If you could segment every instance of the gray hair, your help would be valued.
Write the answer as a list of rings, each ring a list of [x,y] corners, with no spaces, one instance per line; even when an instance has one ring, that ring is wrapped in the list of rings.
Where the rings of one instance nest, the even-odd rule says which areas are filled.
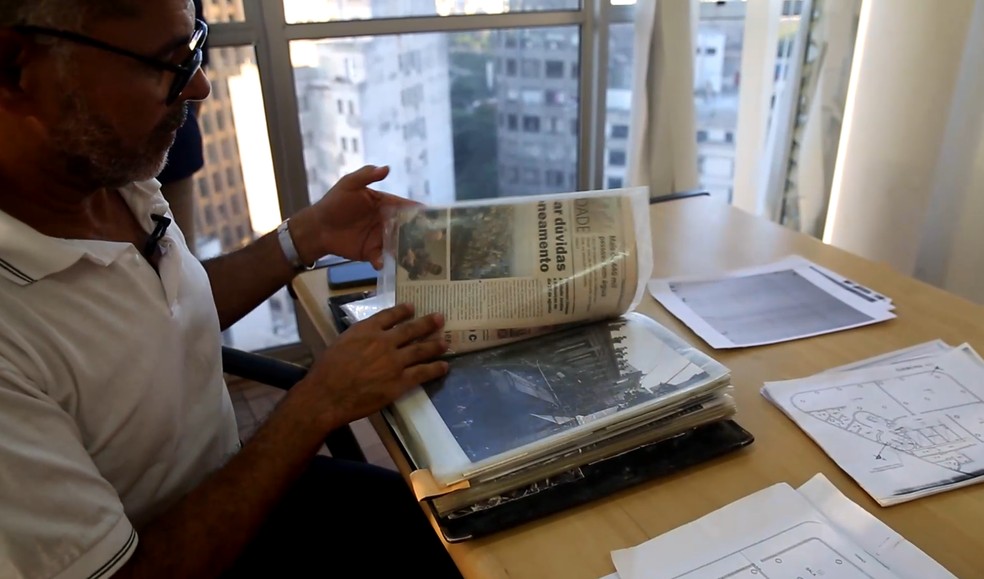
[[[109,18],[134,17],[139,15],[140,0],[0,0],[0,28],[21,25],[34,25],[73,31],[84,31],[88,21]],[[61,43],[53,47],[53,54],[56,60],[57,74],[61,77],[65,77],[69,68],[68,61],[74,47],[68,43]]]
[[[88,20],[117,17],[136,17],[140,11],[140,0],[0,0],[0,27],[7,27],[22,24],[53,27],[71,30],[83,30]]]

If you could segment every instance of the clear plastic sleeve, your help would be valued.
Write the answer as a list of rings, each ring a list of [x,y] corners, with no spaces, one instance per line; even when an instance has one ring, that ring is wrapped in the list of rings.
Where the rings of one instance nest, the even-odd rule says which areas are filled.
[[[379,303],[387,307],[398,302],[413,303],[419,316],[436,311],[445,315],[445,328],[452,352],[459,353],[487,348],[554,331],[567,326],[610,318],[633,310],[641,300],[652,271],[652,250],[647,187],[612,190],[566,193],[537,197],[516,197],[464,202],[442,207],[400,207],[387,215],[384,237],[384,263],[379,282]]]

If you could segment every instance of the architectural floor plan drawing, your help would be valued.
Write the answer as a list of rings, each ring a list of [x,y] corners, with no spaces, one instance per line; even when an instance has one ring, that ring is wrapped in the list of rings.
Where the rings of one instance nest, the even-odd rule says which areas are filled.
[[[774,579],[798,577],[828,577],[842,579],[868,579],[881,576],[895,576],[874,571],[866,564],[870,559],[859,560],[856,549],[846,546],[833,530],[824,524],[816,521],[807,521],[796,525],[683,574],[677,575],[672,579]]]
[[[848,499],[821,473],[796,489],[785,483],[776,484],[749,495],[678,528],[631,548],[612,551],[612,557],[619,579],[882,579],[952,579],[953,575],[871,514]]]
[[[785,412],[881,504],[888,505],[976,481],[984,475],[984,374],[973,351],[963,348],[938,356],[873,368],[815,376],[810,378],[766,384],[767,396]]]

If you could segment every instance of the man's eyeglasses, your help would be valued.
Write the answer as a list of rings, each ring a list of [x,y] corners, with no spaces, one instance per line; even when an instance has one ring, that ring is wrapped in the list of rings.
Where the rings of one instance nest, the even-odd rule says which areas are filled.
[[[175,102],[201,67],[203,56],[203,46],[207,37],[208,29],[207,24],[201,20],[195,19],[195,29],[188,43],[190,54],[179,64],[159,60],[130,51],[78,33],[36,26],[24,25],[14,27],[18,32],[53,37],[88,46],[131,58],[156,69],[172,72],[174,77],[166,99],[166,104],[170,105]]]

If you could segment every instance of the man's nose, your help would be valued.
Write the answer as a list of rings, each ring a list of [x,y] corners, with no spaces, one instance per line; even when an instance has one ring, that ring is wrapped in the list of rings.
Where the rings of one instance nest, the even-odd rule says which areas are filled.
[[[211,85],[209,80],[203,69],[200,68],[191,79],[182,94],[183,99],[194,101],[198,101],[205,100],[210,95],[211,89]]]

